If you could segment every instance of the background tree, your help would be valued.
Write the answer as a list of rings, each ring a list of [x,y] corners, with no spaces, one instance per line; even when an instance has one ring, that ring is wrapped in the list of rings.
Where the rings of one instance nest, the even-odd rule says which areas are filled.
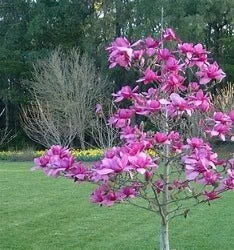
[[[79,138],[79,144],[83,150],[85,147],[85,134],[90,128],[90,122],[93,118],[93,113],[97,102],[107,93],[110,86],[95,69],[93,61],[89,59],[87,55],[81,55],[79,51],[74,49],[66,53],[59,49],[51,53],[48,59],[40,60],[34,67],[33,78],[27,84],[34,99],[30,106],[24,107],[22,115],[23,129],[30,138],[47,147],[59,143],[65,146],[70,146],[75,137]]]

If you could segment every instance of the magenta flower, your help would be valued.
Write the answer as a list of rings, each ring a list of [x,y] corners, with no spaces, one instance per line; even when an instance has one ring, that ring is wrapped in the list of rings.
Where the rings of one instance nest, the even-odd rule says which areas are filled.
[[[191,96],[188,98],[189,102],[189,104],[193,106],[193,109],[200,109],[202,111],[207,112],[210,108],[210,100],[208,96],[209,94],[204,95],[203,91],[201,90],[199,90],[196,94],[196,96]]]
[[[170,28],[168,28],[164,31],[163,36],[163,40],[168,41],[172,40],[179,41],[179,40],[176,36],[174,31]]]
[[[46,167],[49,162],[50,158],[48,155],[44,155],[38,158],[35,158],[34,161],[34,163],[37,165],[33,168],[31,169],[34,170],[41,168]]]
[[[102,111],[102,105],[100,104],[96,104],[96,113],[102,113],[103,109]]]
[[[160,42],[156,40],[155,40],[150,36],[145,39],[145,44],[147,48],[155,48],[159,46]]]
[[[189,85],[189,89],[192,91],[198,91],[199,89],[199,84],[196,82],[191,82]]]
[[[232,110],[229,114],[230,120],[231,118],[232,123],[234,123],[234,110]]]
[[[170,148],[172,152],[174,152],[181,153],[182,151],[183,146],[184,146],[181,140],[179,133],[174,131],[171,131],[168,136],[168,138],[170,142]]]
[[[173,117],[180,115],[181,115],[186,111],[189,116],[191,116],[192,109],[191,108],[186,100],[185,100],[177,94],[175,93],[174,93],[170,95],[171,103],[172,104],[168,106],[168,111],[170,116]]]
[[[187,57],[189,59],[191,59],[194,51],[193,44],[194,43],[182,43],[184,44],[179,44],[178,47],[180,51],[180,52],[184,53]]]
[[[210,135],[213,136],[219,136],[224,142],[226,139],[225,137],[231,129],[230,126],[225,125],[221,124],[216,125],[213,129],[213,130],[210,131]]]
[[[101,161],[100,168],[96,170],[97,174],[102,175],[107,175],[111,173],[119,173],[128,170],[126,167],[127,167],[128,163],[128,157],[126,154],[122,154],[122,156],[121,157],[115,156],[112,158],[105,158]]]
[[[170,51],[166,48],[162,49],[161,48],[158,52],[158,59],[160,60],[167,61],[171,56],[172,58],[172,55]]]
[[[176,92],[178,90],[185,91],[186,89],[186,88],[183,84],[183,83],[185,79],[184,77],[179,75],[175,73],[171,73],[173,74],[170,74],[168,78],[164,84],[163,83],[162,89],[163,91],[170,92]]]
[[[215,112],[213,116],[214,121],[218,124],[221,124],[219,123],[226,125],[227,125],[227,123],[231,122],[230,116],[227,115],[221,112]]]
[[[178,60],[174,59],[176,58],[170,57],[166,62],[166,63],[163,69],[165,72],[172,71],[178,72],[178,71],[181,67],[179,64]]]
[[[80,162],[76,162],[78,163],[74,163],[71,167],[72,168],[69,168],[65,175],[66,177],[74,179],[76,181],[81,181],[88,180],[89,178],[89,172],[88,168],[87,168]]]
[[[204,185],[215,185],[219,179],[220,178],[219,175],[218,175],[212,171],[210,170],[208,171],[206,171],[202,173],[203,176],[201,180],[199,180],[199,184],[200,183]]]
[[[112,94],[112,96],[116,97],[115,102],[119,102],[123,100],[124,99],[129,99],[133,97],[134,97],[135,93],[138,89],[138,86],[136,86],[132,91],[131,88],[129,86],[126,86],[122,87],[120,91],[117,92],[117,94]]]
[[[202,44],[198,44],[194,46],[193,53],[193,57],[192,57],[190,65],[193,66],[193,65],[197,65],[198,67],[202,67],[203,64],[207,62],[207,51],[204,49]]]
[[[123,199],[131,198],[135,198],[137,194],[137,192],[135,188],[131,186],[125,186],[127,187],[123,187],[120,191],[120,192],[119,196]]]
[[[209,191],[211,192],[205,191],[204,194],[206,196],[207,200],[212,200],[220,198],[220,196],[218,196],[218,193],[214,191]]]
[[[111,206],[115,203],[120,201],[121,197],[116,193],[111,190],[109,186],[110,185],[104,184],[97,188],[91,195],[91,202],[101,204],[99,205]]]
[[[112,46],[107,48],[106,50],[110,52],[109,59],[110,64],[109,68],[112,68],[118,65],[125,68],[130,67],[133,55],[133,50],[129,42],[126,38],[120,38],[122,37],[118,38],[111,44]]]
[[[141,60],[142,59],[144,54],[144,50],[134,50],[133,53],[133,59],[136,60]]]
[[[129,163],[131,164],[132,168],[133,169],[137,171],[138,173],[143,174],[145,173],[147,168],[154,168],[158,166],[152,161],[151,157],[146,154],[142,152],[140,152],[140,153],[134,156],[129,156]]]
[[[128,141],[135,141],[139,132],[140,135],[140,131],[135,127],[125,126],[127,127],[123,127],[120,132],[120,138],[123,139],[124,139]]]
[[[32,170],[38,169],[42,169],[46,175],[54,177],[58,177],[59,176],[66,171],[71,168],[75,161],[74,157],[71,154],[67,147],[57,146],[59,145],[53,145],[46,153],[45,155],[35,159],[34,162],[36,165]]]
[[[183,189],[187,187],[188,185],[186,181],[182,181],[178,180],[175,179],[173,182],[173,186],[178,189],[181,190],[179,189]]]
[[[115,125],[116,128],[120,128],[125,127],[130,120],[133,115],[134,115],[135,111],[131,109],[119,109],[108,121],[110,125]]]
[[[203,139],[195,137],[194,137],[190,139],[188,137],[187,141],[189,148],[193,149],[192,150],[196,148],[198,149],[201,148],[207,147],[207,144],[204,143]]]
[[[159,46],[160,42],[156,40],[155,40],[151,37],[150,36],[145,39],[146,50],[146,54],[151,57],[152,56],[156,53],[156,49],[154,48],[157,48]]]
[[[154,138],[156,142],[156,143],[163,144],[169,144],[170,142],[169,141],[166,133],[157,132],[154,137]]]
[[[200,71],[196,73],[200,78],[200,84],[206,84],[210,82],[211,80],[215,80],[220,81],[226,76],[224,72],[219,67],[217,63],[215,62],[212,64],[206,63],[201,66],[201,71]]]
[[[151,171],[146,171],[144,174],[145,180],[148,181],[152,179],[154,173]]]
[[[158,194],[162,191],[163,191],[164,184],[162,180],[158,180],[154,182],[154,186],[156,190],[156,191]]]
[[[161,106],[160,101],[156,100],[148,100],[144,103],[140,104],[136,103],[134,107],[135,107],[136,113],[142,115],[148,115],[152,113],[160,110],[161,108]]]
[[[153,71],[148,67],[144,73],[144,77],[139,79],[140,80],[135,81],[138,82],[142,82],[143,80],[144,84],[147,84],[153,82],[158,81],[160,80],[160,76],[159,76]]]

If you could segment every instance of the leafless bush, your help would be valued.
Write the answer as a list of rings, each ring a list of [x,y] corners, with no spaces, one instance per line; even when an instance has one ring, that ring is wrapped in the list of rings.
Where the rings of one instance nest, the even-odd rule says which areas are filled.
[[[111,100],[105,100],[104,104],[102,106],[102,110],[96,113],[90,124],[91,125],[90,134],[98,147],[101,148],[110,148],[117,145],[118,143],[118,138],[119,134],[117,130],[109,125],[108,124],[108,120],[114,112],[114,106]]]
[[[213,95],[212,97],[214,105],[216,109],[222,112],[227,112],[233,109],[234,107],[234,86],[233,84],[229,82],[226,87],[218,91],[217,95]]]
[[[54,144],[58,144],[70,146],[75,136],[79,139],[81,147],[85,148],[85,132],[90,129],[90,122],[93,116],[93,108],[99,99],[108,92],[108,86],[106,81],[101,78],[100,74],[97,73],[94,63],[89,59],[87,55],[81,55],[77,49],[73,49],[68,53],[64,54],[60,48],[51,53],[48,59],[40,61],[34,66],[33,80],[29,82],[30,90],[35,100],[29,106],[22,109],[22,120],[23,128],[29,137],[41,144],[48,146]]]
[[[8,106],[9,105],[5,104],[5,107],[0,114],[0,118],[2,118],[5,114],[5,123],[4,128],[0,129],[0,145],[6,144],[8,143],[16,137],[17,133],[13,133],[11,129],[10,131],[9,128]]]

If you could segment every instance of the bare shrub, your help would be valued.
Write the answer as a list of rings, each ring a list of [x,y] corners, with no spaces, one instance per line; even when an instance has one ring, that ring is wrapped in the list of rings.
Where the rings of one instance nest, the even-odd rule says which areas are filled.
[[[1,119],[5,114],[5,123],[4,128],[0,129],[0,146],[4,144],[7,144],[8,143],[16,137],[17,133],[13,133],[12,130],[9,129],[9,117],[8,110],[8,106],[5,102],[5,107],[0,114]]]
[[[217,91],[217,95],[214,95],[212,96],[213,102],[214,105],[217,110],[223,112],[227,112],[233,109],[234,107],[234,85],[230,82],[229,82],[226,87],[222,89]]]
[[[108,119],[113,115],[114,111],[114,106],[112,102],[112,101],[107,99],[102,106],[102,109],[98,112],[96,114],[92,120],[90,124],[91,125],[90,134],[98,147],[101,148],[110,148],[117,145],[118,143],[118,138],[119,134],[117,129],[112,127],[113,126],[108,125]]]
[[[39,143],[48,147],[54,144],[70,146],[76,136],[79,140],[81,148],[85,149],[85,133],[90,127],[90,122],[93,116],[93,108],[96,104],[98,99],[102,98],[106,94],[108,94],[108,86],[107,81],[102,79],[95,68],[93,61],[89,59],[87,55],[81,55],[77,49],[73,49],[68,53],[64,53],[60,48],[51,53],[48,59],[40,61],[34,65],[33,80],[28,83],[34,100],[30,105],[22,108],[22,119],[23,129],[29,137]]]

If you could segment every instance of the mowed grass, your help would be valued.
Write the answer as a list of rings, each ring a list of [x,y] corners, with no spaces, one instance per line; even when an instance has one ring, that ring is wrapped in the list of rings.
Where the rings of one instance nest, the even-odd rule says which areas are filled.
[[[0,162],[0,250],[71,250],[75,249],[104,250],[120,249],[129,250],[159,249],[159,217],[149,212],[126,205],[117,205],[110,208],[97,206],[89,202],[89,195],[94,186],[85,184],[76,184],[69,180],[60,178],[56,179],[49,178],[39,171],[30,172],[31,163],[14,163]],[[228,192],[223,199],[213,202],[211,206],[203,205],[192,211],[187,219],[180,217],[170,223],[170,231],[171,249],[182,250],[234,250],[234,192]]]

